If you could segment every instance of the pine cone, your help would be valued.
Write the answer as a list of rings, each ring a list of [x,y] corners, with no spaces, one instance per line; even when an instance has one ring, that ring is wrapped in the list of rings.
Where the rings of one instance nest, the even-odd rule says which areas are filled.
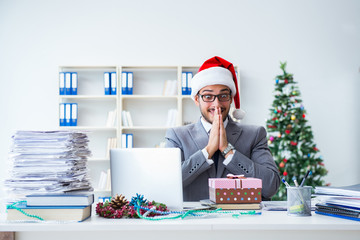
[[[117,195],[111,199],[110,206],[114,209],[119,209],[126,205],[130,204],[129,203],[125,198],[126,197],[120,194],[120,195],[115,194]]]

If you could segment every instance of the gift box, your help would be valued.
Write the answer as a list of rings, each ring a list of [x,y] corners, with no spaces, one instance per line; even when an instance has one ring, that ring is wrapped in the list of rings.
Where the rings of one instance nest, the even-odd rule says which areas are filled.
[[[261,203],[261,198],[262,180],[257,178],[248,178],[241,177],[237,178],[209,178],[209,199],[216,203]]]

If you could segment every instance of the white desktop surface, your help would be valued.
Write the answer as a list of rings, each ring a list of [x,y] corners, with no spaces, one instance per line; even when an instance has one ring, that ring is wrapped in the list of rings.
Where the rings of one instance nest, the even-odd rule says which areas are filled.
[[[139,239],[144,238],[149,239],[215,239],[219,240],[225,238],[236,237],[256,239],[282,239],[286,237],[293,240],[300,239],[360,239],[360,222],[332,217],[323,216],[312,212],[312,216],[308,217],[299,217],[287,216],[286,211],[262,211],[262,215],[246,215],[239,218],[228,217],[200,218],[196,219],[191,217],[183,219],[154,221],[138,219],[105,219],[94,214],[91,218],[83,222],[77,223],[16,223],[0,222],[0,232],[16,232],[15,236],[17,240],[28,239],[50,239],[54,240],[59,239],[96,239],[96,240],[116,237],[130,239]]]

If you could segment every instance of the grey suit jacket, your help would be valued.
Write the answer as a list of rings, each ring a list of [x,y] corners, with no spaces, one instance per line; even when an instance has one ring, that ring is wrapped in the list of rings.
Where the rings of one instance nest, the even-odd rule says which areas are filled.
[[[196,123],[180,127],[168,129],[166,133],[166,147],[173,147],[180,148],[182,153],[182,172],[184,201],[198,201],[202,199],[209,199],[208,178],[224,178],[229,173],[237,175],[243,174],[247,177],[252,177],[261,178],[263,186],[262,191],[262,199],[267,200],[276,193],[279,187],[280,181],[279,173],[267,144],[266,131],[263,127],[239,124],[229,118],[229,121],[226,130],[228,141],[234,146],[236,150],[231,161],[227,165],[221,164],[224,160],[223,156],[219,156],[217,171],[214,164],[208,164],[201,150],[206,147],[209,137],[200,120]]]

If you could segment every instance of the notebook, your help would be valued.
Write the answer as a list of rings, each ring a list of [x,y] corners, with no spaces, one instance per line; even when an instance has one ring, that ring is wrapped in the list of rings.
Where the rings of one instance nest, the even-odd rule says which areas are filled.
[[[181,161],[181,150],[177,148],[125,148],[123,149],[110,149],[110,156],[111,182],[112,196],[119,194],[124,195],[127,200],[131,202],[131,198],[137,194],[144,195],[144,198],[150,201],[154,201],[166,204],[169,210],[183,210],[183,193],[182,184]]]

